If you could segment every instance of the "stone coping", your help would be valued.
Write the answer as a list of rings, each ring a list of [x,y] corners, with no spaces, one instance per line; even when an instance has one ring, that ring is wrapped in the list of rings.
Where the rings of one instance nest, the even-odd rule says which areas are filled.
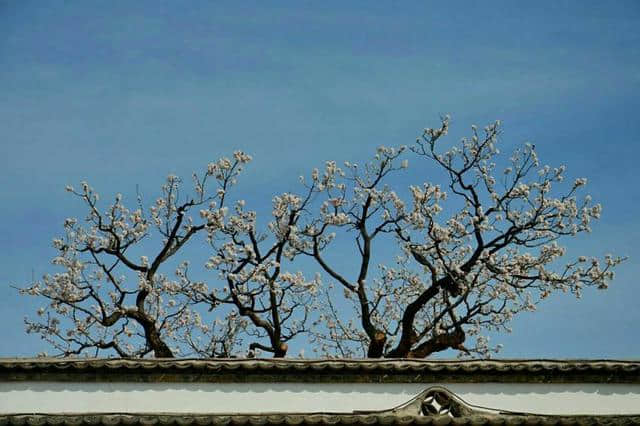
[[[435,382],[466,383],[475,382],[534,383],[640,383],[640,361],[608,360],[551,360],[545,359],[452,361],[448,360],[374,359],[351,360],[337,359],[304,360],[294,359],[150,359],[38,358],[0,358],[0,381],[20,381],[157,382],[217,382],[226,383],[259,382],[388,383],[431,383]]]
[[[376,425],[380,424],[431,425],[554,425],[640,425],[640,416],[547,416],[506,414],[494,416],[474,415],[461,417],[409,415],[401,416],[388,413],[378,413],[376,414],[276,414],[254,415],[236,415],[132,414],[66,414],[56,415],[46,414],[0,415],[0,425],[131,425],[228,425],[299,424],[367,424]]]

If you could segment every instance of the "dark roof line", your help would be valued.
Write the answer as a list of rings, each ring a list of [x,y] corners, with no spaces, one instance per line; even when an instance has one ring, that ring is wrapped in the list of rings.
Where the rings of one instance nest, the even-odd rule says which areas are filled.
[[[125,376],[134,381],[217,381],[234,382],[238,381],[339,382],[409,382],[443,381],[448,380],[456,382],[498,381],[505,382],[587,382],[640,383],[640,361],[608,360],[552,360],[542,359],[520,360],[480,360],[458,361],[400,359],[326,360],[268,359],[102,359],[82,358],[70,359],[34,358],[0,358],[0,380],[65,380],[69,377],[81,380],[101,380],[112,381]]]
[[[640,421],[640,416],[634,415],[627,416],[623,415],[553,416],[543,416],[527,415],[523,416],[509,415],[490,416],[476,415],[453,418],[446,416],[422,416],[416,415],[398,416],[387,413],[375,414],[275,414],[253,415],[209,415],[187,414],[38,414],[0,415],[0,424],[47,425],[71,424],[78,425],[84,424],[133,425],[166,424],[196,425],[247,424],[253,425],[274,424],[394,424],[453,425],[503,425],[508,424],[531,425],[587,425],[600,424],[637,425]]]

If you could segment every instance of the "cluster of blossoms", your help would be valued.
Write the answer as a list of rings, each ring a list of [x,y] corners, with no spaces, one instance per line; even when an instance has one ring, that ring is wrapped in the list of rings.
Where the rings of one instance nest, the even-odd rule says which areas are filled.
[[[146,211],[139,195],[136,209],[126,208],[120,195],[104,210],[100,210],[98,194],[85,182],[79,190],[66,187],[89,208],[84,221],[71,218],[64,221],[64,235],[52,241],[58,253],[52,262],[59,271],[21,290],[25,294],[42,298],[48,303],[37,311],[37,319],[27,319],[27,332],[38,333],[63,355],[110,351],[125,357],[194,355],[208,357],[255,356],[262,352],[285,357],[291,341],[308,335],[316,353],[327,356],[422,357],[450,348],[464,355],[488,356],[501,348],[488,340],[487,332],[510,331],[509,323],[518,313],[534,311],[538,303],[556,291],[572,293],[579,298],[586,287],[607,288],[623,258],[608,255],[602,260],[582,255],[561,264],[568,256],[559,240],[590,231],[593,221],[601,217],[602,207],[587,196],[577,196],[587,182],[583,177],[564,184],[565,167],[541,166],[533,145],[528,144],[503,160],[497,147],[501,123],[495,122],[480,131],[472,125],[471,136],[445,151],[439,148],[450,127],[446,116],[439,128],[425,129],[412,147],[378,147],[371,161],[362,164],[329,162],[300,179],[305,189],[300,194],[286,193],[273,197],[271,217],[261,233],[255,211],[247,210],[245,200],[231,200],[232,187],[251,157],[240,151],[209,164],[202,174],[193,174],[193,198],[185,197],[182,179],[170,174],[161,189],[161,195]],[[447,180],[442,186],[428,182],[392,189],[393,177],[409,168],[408,154],[427,162]],[[209,249],[200,280],[192,279],[189,262],[175,262],[175,255],[199,233]],[[335,246],[343,250],[345,242],[353,242],[353,271],[331,253]],[[301,271],[311,263],[321,271],[310,278]]]
[[[170,268],[173,256],[199,232],[204,232],[210,240],[228,224],[225,195],[251,157],[237,150],[232,159],[224,158],[210,164],[201,176],[194,174],[194,197],[180,202],[181,178],[170,174],[161,188],[162,194],[145,213],[139,195],[136,210],[125,207],[121,194],[103,211],[98,205],[100,196],[84,181],[79,191],[68,185],[67,190],[79,198],[88,208],[88,215],[82,222],[71,217],[64,222],[65,236],[53,240],[53,246],[59,252],[52,262],[64,272],[48,275],[21,291],[25,294],[46,298],[48,304],[39,309],[37,320],[27,319],[27,331],[39,334],[64,356],[91,351],[113,351],[121,356],[134,357],[153,353],[157,356],[171,356],[188,353],[189,345],[184,342],[196,334],[211,335],[212,327],[203,322],[199,311],[192,301],[194,291],[206,291],[206,284],[192,281],[188,275],[189,263],[179,263],[169,275],[160,269]],[[130,253],[151,250],[152,255],[140,255],[138,262]],[[189,214],[200,209],[199,222]]]
[[[388,172],[404,168],[391,166],[393,154],[383,148],[365,168],[369,174],[366,180],[357,175],[358,167],[347,165],[352,174],[340,189],[339,204],[329,190],[320,208],[320,220],[315,221],[312,235],[317,249],[306,253],[316,258],[326,273],[342,286],[346,297],[354,306],[348,314],[332,308],[324,314],[330,324],[324,332],[313,335],[326,355],[363,353],[369,356],[399,356],[422,357],[448,348],[467,354],[487,356],[500,347],[490,345],[485,333],[489,331],[510,331],[509,323],[519,312],[535,310],[537,304],[554,291],[572,292],[579,298],[584,287],[606,288],[613,275],[612,269],[625,259],[606,255],[604,260],[582,257],[559,268],[558,262],[567,255],[557,239],[590,231],[591,222],[600,217],[602,208],[588,196],[578,199],[577,191],[586,184],[586,179],[579,179],[563,193],[554,192],[554,186],[564,181],[565,167],[541,166],[533,145],[527,144],[510,157],[501,177],[497,176],[499,121],[487,126],[482,135],[474,125],[471,137],[440,154],[435,143],[448,132],[449,120],[445,118],[440,129],[426,129],[410,151],[438,166],[449,179],[448,191],[430,183],[409,186],[410,203],[405,203],[389,188],[385,178]],[[356,231],[355,245],[361,260],[353,278],[332,268],[322,254],[328,244],[318,244],[323,234],[335,228]],[[376,273],[370,273],[370,255],[374,241],[379,234],[393,235],[402,252],[394,265],[379,264]],[[333,219],[340,212],[349,219],[339,222]],[[460,207],[446,209],[447,200]]]

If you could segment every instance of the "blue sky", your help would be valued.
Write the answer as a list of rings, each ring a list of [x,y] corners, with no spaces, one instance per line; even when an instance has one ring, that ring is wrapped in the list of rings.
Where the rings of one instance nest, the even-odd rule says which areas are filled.
[[[22,320],[37,304],[18,296],[10,285],[22,285],[52,269],[49,262],[54,253],[50,243],[66,217],[83,215],[82,208],[64,192],[64,186],[87,179],[102,195],[133,194],[137,183],[144,193],[154,194],[168,172],[185,175],[238,148],[255,156],[239,187],[247,201],[268,210],[271,194],[299,189],[296,178],[329,159],[362,161],[379,145],[410,144],[424,127],[437,125],[440,114],[452,114],[452,142],[473,124],[483,125],[498,118],[505,123],[501,149],[507,152],[526,141],[534,142],[543,163],[568,165],[568,175],[589,177],[589,192],[604,205],[603,217],[591,234],[568,245],[573,254],[601,255],[609,252],[630,257],[607,292],[587,291],[581,301],[559,295],[513,323],[514,333],[491,338],[505,345],[502,357],[637,358],[640,350],[637,327],[640,322],[638,275],[640,194],[637,166],[640,150],[640,5],[637,1],[599,2],[580,1],[518,2],[263,2],[63,1],[0,1],[0,199],[0,284],[0,356],[29,356],[46,349],[36,337],[24,335]],[[426,168],[413,170],[416,182],[430,179]]]

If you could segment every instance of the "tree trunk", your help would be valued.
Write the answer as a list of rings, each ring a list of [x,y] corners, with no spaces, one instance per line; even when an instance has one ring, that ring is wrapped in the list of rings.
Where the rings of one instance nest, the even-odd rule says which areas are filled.
[[[288,345],[285,343],[280,343],[278,347],[274,348],[274,358],[284,358],[286,355],[288,349]]]
[[[159,336],[155,328],[149,337],[147,336],[149,342],[154,352],[154,356],[157,358],[175,358],[172,352],[170,349]]]
[[[367,354],[367,358],[381,358],[384,353],[384,348],[386,341],[386,337],[384,333],[377,331],[374,336],[374,338],[370,341]]]
[[[154,321],[146,316],[146,314],[142,313],[138,310],[129,314],[129,316],[135,319],[144,328],[146,342],[153,351],[156,358],[174,358],[172,351],[162,339],[155,325]]]

